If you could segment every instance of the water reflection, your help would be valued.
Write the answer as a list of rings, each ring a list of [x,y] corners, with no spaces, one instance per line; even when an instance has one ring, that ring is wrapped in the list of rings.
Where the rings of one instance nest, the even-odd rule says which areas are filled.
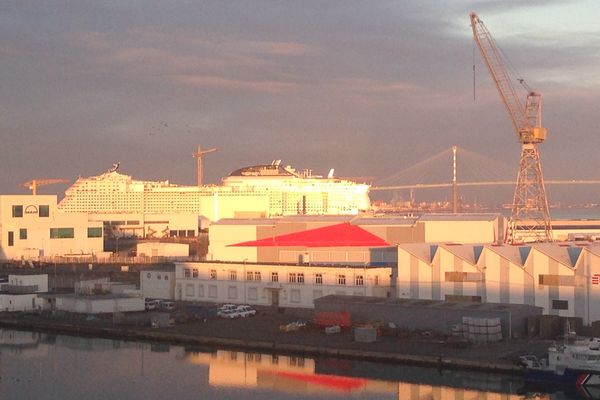
[[[422,400],[484,400],[600,398],[600,392],[573,390],[552,392],[545,388],[526,388],[521,380],[510,376],[470,371],[455,371],[347,360],[319,358],[223,350],[189,346],[185,347],[158,343],[141,343],[6,330],[0,330],[0,390],[3,399],[42,398],[68,400],[117,398],[144,399],[176,398],[180,400],[208,398],[215,399],[307,399],[330,398]]]

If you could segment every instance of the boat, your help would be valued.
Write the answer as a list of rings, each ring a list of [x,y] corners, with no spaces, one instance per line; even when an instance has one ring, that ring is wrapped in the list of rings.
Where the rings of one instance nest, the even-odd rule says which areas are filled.
[[[595,387],[600,387],[600,338],[589,338],[585,339],[577,339],[560,345],[556,344],[552,344],[548,349],[548,357],[540,359],[532,355],[520,356],[520,363],[525,369],[525,381],[535,383],[546,383],[564,385],[574,385],[582,387],[588,386]]]

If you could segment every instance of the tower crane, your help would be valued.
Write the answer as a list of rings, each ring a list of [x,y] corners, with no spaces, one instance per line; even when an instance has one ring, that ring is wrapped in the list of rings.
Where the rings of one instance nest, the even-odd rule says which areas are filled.
[[[548,132],[542,126],[541,116],[542,106],[540,93],[529,89],[522,79],[517,79],[527,91],[524,107],[517,93],[505,64],[501,53],[493,37],[476,13],[470,12],[470,18],[474,39],[508,113],[521,145],[521,151],[519,168],[506,241],[512,244],[535,241],[552,241],[551,223],[540,158],[537,145],[545,140]]]
[[[20,186],[30,189],[32,191],[32,195],[37,195],[37,189],[39,186],[43,186],[53,184],[65,183],[69,183],[71,181],[64,179],[35,179],[21,184]]]
[[[213,148],[204,150],[203,151],[201,145],[198,145],[198,147],[197,152],[192,154],[192,156],[197,158],[197,183],[199,187],[203,185],[203,165],[202,158],[204,154],[212,153],[217,151],[217,148]]]

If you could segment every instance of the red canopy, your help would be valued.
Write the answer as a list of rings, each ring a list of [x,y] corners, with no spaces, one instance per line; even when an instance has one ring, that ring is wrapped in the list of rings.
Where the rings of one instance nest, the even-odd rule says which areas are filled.
[[[237,243],[229,246],[250,247],[270,247],[274,246],[287,247],[384,247],[391,246],[386,241],[375,235],[355,225],[346,222],[344,223],[303,231],[252,241]]]

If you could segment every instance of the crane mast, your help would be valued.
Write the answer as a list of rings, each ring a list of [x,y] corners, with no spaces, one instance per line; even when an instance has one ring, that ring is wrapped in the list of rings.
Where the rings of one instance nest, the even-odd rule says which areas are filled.
[[[506,241],[512,244],[535,241],[552,241],[551,224],[540,159],[537,145],[545,140],[547,135],[546,129],[542,127],[541,94],[531,90],[524,84],[523,80],[519,80],[528,90],[524,107],[521,102],[505,64],[502,55],[491,34],[475,12],[471,12],[470,17],[474,39],[508,113],[521,145],[521,154],[510,221]]]

